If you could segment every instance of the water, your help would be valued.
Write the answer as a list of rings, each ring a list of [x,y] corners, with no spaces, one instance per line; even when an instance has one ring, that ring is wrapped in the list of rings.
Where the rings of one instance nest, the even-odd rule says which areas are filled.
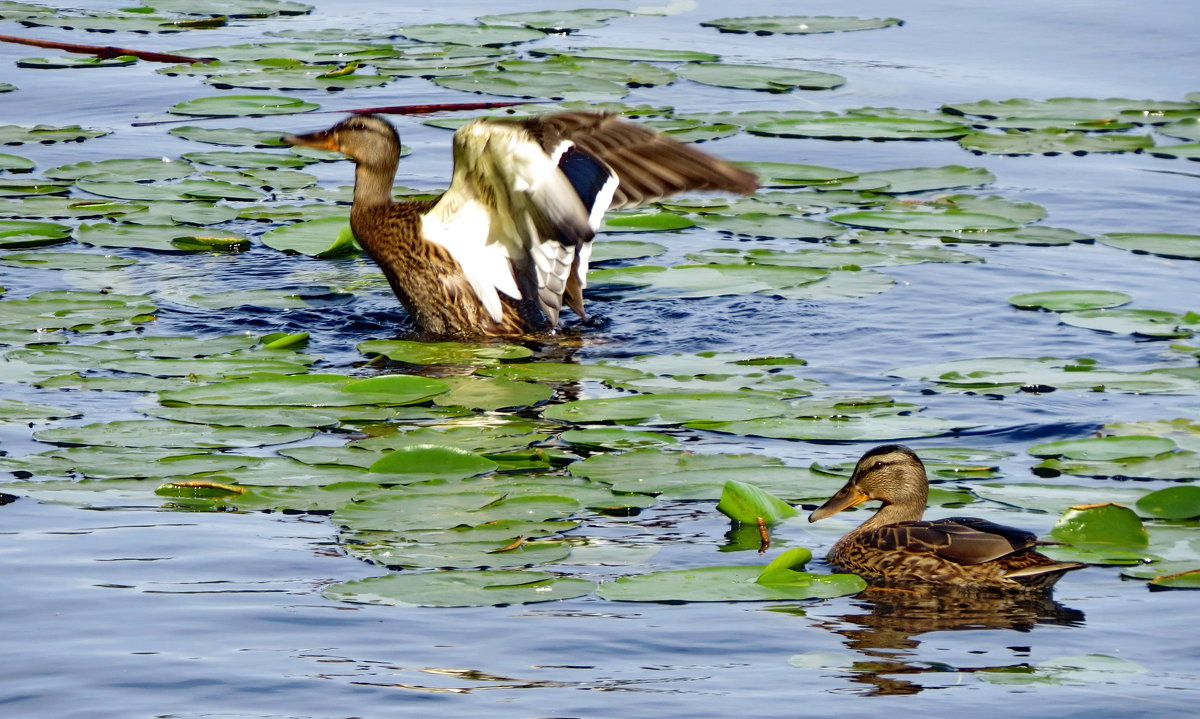
[[[1062,581],[1053,606],[895,609],[886,597],[848,598],[805,603],[650,605],[584,599],[540,605],[436,610],[339,604],[320,597],[321,585],[383,573],[344,555],[327,518],[306,515],[191,513],[118,506],[89,510],[19,499],[0,508],[0,573],[3,577],[0,712],[10,717],[367,717],[397,715],[552,717],[772,717],[864,713],[994,716],[1191,716],[1195,704],[1200,642],[1187,628],[1195,594],[1150,591],[1110,567],[1075,572]],[[1194,311],[1200,290],[1195,264],[1080,244],[1064,247],[965,247],[987,263],[885,268],[899,283],[887,293],[849,302],[783,301],[759,296],[659,302],[591,302],[597,318],[577,356],[584,361],[669,352],[795,353],[811,363],[805,373],[839,392],[878,392],[927,405],[929,414],[981,424],[978,434],[912,443],[916,448],[954,443],[1016,453],[1001,465],[1008,480],[1032,481],[1025,448],[1038,441],[1081,436],[1107,422],[1197,416],[1195,397],[1065,392],[1004,398],[922,394],[927,385],[888,377],[889,368],[929,361],[992,356],[1090,356],[1107,366],[1130,368],[1186,364],[1166,356],[1165,343],[1104,336],[1008,307],[1007,296],[1050,286],[1112,288],[1132,294],[1138,307]],[[679,110],[888,106],[933,109],[945,102],[1062,96],[1179,99],[1195,87],[1200,19],[1185,0],[1145,7],[1081,1],[1047,4],[1027,1],[969,7],[952,2],[820,4],[802,12],[902,17],[901,29],[803,37],[728,35],[699,27],[698,21],[734,14],[788,14],[799,10],[780,1],[739,8],[707,1],[679,15],[627,19],[546,44],[693,48],[720,52],[727,61],[790,65],[844,74],[850,80],[838,91],[773,96],[690,84],[635,90],[626,101],[676,105]],[[1047,224],[1088,232],[1130,231],[1195,232],[1196,165],[1138,155],[1067,157],[974,157],[948,142],[830,142],[758,138],[742,134],[707,147],[730,158],[805,162],[857,170],[957,164],[987,168],[999,178],[982,192],[1047,206]],[[313,310],[200,312],[171,298],[193,293],[358,279],[371,269],[362,262],[325,263],[258,249],[237,258],[141,254],[117,291],[154,292],[163,305],[155,334],[313,331],[315,352],[335,369],[360,360],[355,342],[392,335],[400,318],[384,288],[350,305]],[[0,44],[0,78],[22,89],[0,96],[0,124],[75,123],[118,130],[89,143],[11,148],[46,168],[83,159],[168,155],[197,149],[156,127],[131,128],[129,122],[213,90],[194,80],[156,75],[152,64],[110,70],[46,71],[16,69],[13,59],[52,52]],[[422,10],[371,1],[346,8],[325,0],[309,18],[235,22],[223,29],[162,36],[85,34],[0,23],[0,33],[165,50],[263,39],[264,30],[467,21],[496,7],[453,1]],[[668,568],[757,561],[745,554],[717,554],[727,527],[708,503],[673,503],[632,518],[589,518],[586,535],[662,547],[644,566],[583,568],[598,577]],[[1094,653],[1135,661],[1145,671],[1062,685],[1000,686],[970,670]],[[854,459],[865,447],[704,435],[692,446],[711,451],[758,451],[801,465]],[[400,185],[442,187],[450,171],[446,132],[401,119],[402,133],[415,152],[401,164]],[[476,99],[414,79],[318,99],[328,108]],[[44,393],[9,383],[4,396],[77,405],[88,422],[139,417],[123,393]],[[816,523],[790,522],[777,530],[776,541],[823,550],[863,514]],[[738,244],[701,230],[661,238],[673,260],[694,249]],[[45,288],[46,272],[5,270],[9,299]],[[11,455],[41,450],[24,425],[0,424],[0,440]],[[316,130],[329,116],[255,119],[256,130]],[[1016,510],[988,515],[1044,534],[1056,517]],[[324,183],[348,183],[348,164],[318,167]],[[546,8],[522,1],[504,11]]]

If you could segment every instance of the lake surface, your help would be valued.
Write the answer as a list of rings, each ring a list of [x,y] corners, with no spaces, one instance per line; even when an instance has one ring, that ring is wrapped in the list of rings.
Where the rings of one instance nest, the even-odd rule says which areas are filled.
[[[1195,593],[1150,590],[1109,565],[1066,575],[1051,602],[1036,606],[917,606],[878,596],[767,603],[625,603],[586,598],[523,605],[446,608],[365,605],[326,599],[323,586],[388,573],[347,554],[326,514],[190,511],[160,499],[29,497],[27,476],[5,472],[0,519],[1,714],[11,717],[609,717],[796,716],[875,713],[992,716],[1192,716],[1200,677]],[[1087,357],[1121,370],[1196,367],[1195,357],[1159,341],[1066,325],[1053,313],[1016,310],[1006,299],[1021,292],[1074,288],[1115,289],[1133,296],[1132,308],[1200,311],[1200,266],[1191,261],[1078,242],[1060,246],[952,244],[984,261],[883,266],[897,284],[885,292],[848,300],[783,299],[765,294],[653,300],[597,291],[571,360],[584,363],[677,353],[719,352],[804,358],[799,375],[824,383],[820,395],[885,394],[972,429],[958,435],[905,440],[916,449],[953,446],[1012,453],[997,461],[1001,483],[1038,482],[1029,446],[1090,436],[1107,423],[1200,418],[1196,394],[1057,391],[998,395],[940,392],[932,382],[894,376],[891,369],[933,362],[994,357]],[[630,46],[715,52],[727,62],[806,68],[847,77],[839,89],[772,94],[689,83],[632,89],[624,103],[674,106],[678,112],[894,107],[933,111],[944,103],[1061,97],[1181,100],[1198,87],[1200,17],[1186,0],[1146,4],[1024,1],[965,7],[960,3],[755,3],[737,10],[746,15],[823,14],[903,18],[900,28],[803,36],[719,33],[698,23],[735,13],[726,2],[680,3],[664,17],[631,17],[520,47]],[[139,264],[105,272],[0,267],[6,301],[57,288],[151,295],[161,310],[142,334],[217,337],[234,333],[308,332],[321,371],[368,375],[356,343],[403,334],[406,320],[376,273],[361,259],[327,261],[283,254],[257,243],[244,254],[176,254],[106,249]],[[952,141],[876,142],[758,137],[743,132],[702,146],[728,159],[805,163],[862,172],[955,164],[989,169],[996,181],[966,191],[1044,206],[1047,224],[1091,235],[1113,232],[1196,233],[1198,164],[1137,153],[1033,156],[972,155]],[[168,118],[165,108],[200,96],[267,92],[310,99],[329,109],[481,99],[416,78],[346,92],[215,90],[196,78],[156,75],[157,64],[73,71],[17,68],[15,60],[54,52],[0,43],[0,80],[20,89],[0,95],[0,124],[78,125],[113,130],[89,142],[5,147],[44,169],[86,160],[166,156],[211,149],[132,122]],[[665,501],[629,517],[581,513],[579,533],[598,545],[658,549],[633,563],[566,559],[548,569],[600,581],[657,570],[765,562],[752,551],[722,552],[729,524],[710,501]],[[162,51],[280,39],[268,33],[471,21],[485,12],[547,9],[545,4],[450,2],[419,10],[373,1],[346,4],[322,1],[309,16],[232,21],[227,27],[174,34],[86,33],[0,21],[0,33]],[[64,406],[82,415],[71,420],[0,421],[0,449],[16,458],[51,448],[31,435],[45,428],[144,418],[153,394],[37,388],[9,360],[1,397]],[[674,428],[687,447],[699,453],[760,453],[797,467],[851,462],[876,442],[797,441]],[[352,300],[299,309],[205,309],[185,301],[192,294],[309,285],[356,287]],[[400,117],[395,122],[413,153],[402,162],[398,184],[420,189],[443,187],[449,175],[449,133]],[[667,247],[654,264],[679,264],[700,248],[820,247],[794,239],[745,240],[699,228],[614,239],[650,239]],[[818,556],[867,514],[858,510],[811,526],[799,516],[773,529],[775,546],[806,546]],[[930,516],[972,514],[1047,534],[1060,512],[1033,511],[1014,499],[931,509]],[[1013,684],[981,670],[1044,663],[1086,654],[1121,659],[1119,667]],[[285,133],[321,129],[336,114],[197,122]],[[1157,489],[1173,483],[1061,477],[1045,481],[1089,487],[1081,503],[1106,502],[1120,489]],[[348,162],[305,167],[330,188],[351,182]],[[1196,521],[1179,523],[1178,557],[1197,559]],[[228,226],[256,238],[268,225],[237,220]],[[338,446],[346,437],[325,432],[312,443]],[[617,395],[593,381],[580,396]],[[101,252],[76,243],[44,251]],[[550,344],[533,361],[563,354]],[[88,9],[118,8],[125,3],[85,3]]]

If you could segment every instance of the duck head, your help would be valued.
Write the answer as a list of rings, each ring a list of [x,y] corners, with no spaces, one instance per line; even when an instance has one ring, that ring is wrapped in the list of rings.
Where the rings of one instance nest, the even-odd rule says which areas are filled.
[[[394,163],[399,154],[400,140],[397,132],[389,122],[376,115],[365,114],[351,116],[326,130],[300,135],[289,135],[283,138],[284,142],[292,145],[341,152],[360,164]]]
[[[924,465],[915,453],[907,447],[899,444],[881,445],[868,451],[859,460],[849,481],[832,497],[809,515],[809,521],[814,522],[846,509],[870,500],[878,500],[882,502],[881,512],[890,509],[889,514],[903,512],[906,519],[919,519],[924,510],[928,494],[928,483]]]

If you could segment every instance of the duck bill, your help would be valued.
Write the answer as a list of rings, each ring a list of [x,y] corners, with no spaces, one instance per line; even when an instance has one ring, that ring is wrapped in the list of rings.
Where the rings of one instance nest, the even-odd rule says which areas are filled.
[[[291,145],[301,146],[330,151],[339,151],[340,147],[335,133],[329,130],[315,132],[301,135],[290,135],[283,137],[283,141]]]
[[[809,521],[814,522],[837,513],[843,510],[857,505],[869,500],[868,496],[862,492],[851,482],[846,485],[820,507],[812,512],[809,516]]]

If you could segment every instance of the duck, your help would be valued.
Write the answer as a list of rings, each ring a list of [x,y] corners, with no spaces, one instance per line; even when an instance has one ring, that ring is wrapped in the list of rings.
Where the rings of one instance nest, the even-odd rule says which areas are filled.
[[[826,560],[840,570],[858,574],[875,587],[912,587],[951,586],[968,591],[1041,592],[1049,590],[1066,573],[1087,566],[1079,562],[1056,561],[1035,550],[1042,544],[1033,533],[977,518],[959,517],[922,521],[928,498],[928,481],[924,464],[913,450],[901,444],[887,444],[866,451],[858,461],[848,483],[807,517],[811,523],[872,499],[882,502],[876,513],[835,543]]]
[[[356,164],[350,226],[359,244],[382,270],[397,298],[421,334],[459,339],[544,335],[555,332],[564,303],[582,318],[586,317],[583,299],[592,241],[607,210],[634,207],[694,189],[751,194],[759,187],[754,174],[644,126],[605,112],[565,111],[524,118],[477,118],[454,133],[452,178],[448,189],[434,200],[393,201],[393,185],[401,150],[399,135],[390,122],[375,114],[355,114],[326,130],[283,137],[287,144],[341,152]]]

